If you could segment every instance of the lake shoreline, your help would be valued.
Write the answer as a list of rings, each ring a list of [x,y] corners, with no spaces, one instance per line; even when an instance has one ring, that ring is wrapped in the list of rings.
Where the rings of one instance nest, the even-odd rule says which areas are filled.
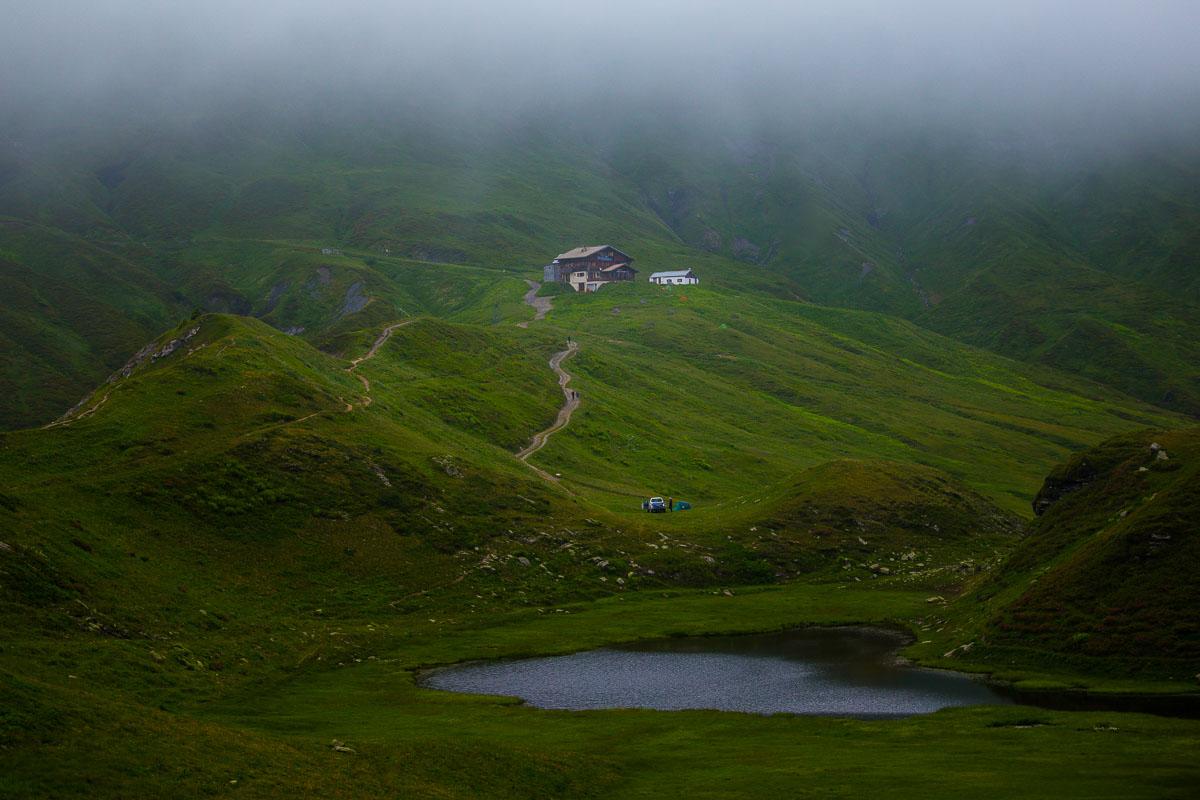
[[[952,669],[927,664],[903,654],[903,650],[918,640],[911,630],[901,624],[875,623],[799,624],[759,631],[713,632],[659,636],[584,648],[561,653],[508,656],[496,659],[470,659],[450,663],[410,668],[414,685],[423,689],[461,693],[461,690],[433,685],[438,675],[476,667],[497,667],[597,653],[643,652],[687,641],[699,642],[745,638],[750,639],[816,631],[841,631],[880,636],[894,640],[894,645],[884,659],[893,668],[957,678],[981,684],[1013,704],[1033,708],[1062,711],[1110,711],[1114,713],[1145,713],[1174,718],[1191,719],[1200,718],[1200,693],[1167,693],[1106,691],[1077,687],[1054,689],[1021,688],[1016,682],[997,679],[990,672]],[[517,694],[487,691],[479,692],[470,691],[464,693],[503,698],[510,702],[544,710],[563,710],[546,708]],[[781,710],[770,712],[748,712],[827,716],[852,716],[862,718],[899,718],[910,715],[906,713],[837,714],[819,714]],[[711,710],[745,713],[736,709],[716,709]],[[692,710],[688,708],[665,708],[657,710]],[[644,706],[615,706],[614,708],[640,708]]]

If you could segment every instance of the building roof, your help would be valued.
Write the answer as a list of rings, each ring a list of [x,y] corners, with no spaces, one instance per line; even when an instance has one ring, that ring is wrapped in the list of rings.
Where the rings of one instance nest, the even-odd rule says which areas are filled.
[[[637,270],[626,263],[617,263],[599,270],[603,273],[615,271],[621,269],[627,269],[633,272],[637,272]]]
[[[616,253],[631,261],[632,259],[626,254],[609,245],[599,245],[597,246],[582,246],[567,251],[556,256],[556,260],[561,259],[577,259],[586,258],[604,249],[611,248]]]
[[[684,270],[679,270],[663,271],[652,273],[651,278],[670,277],[686,277],[693,274],[691,269],[686,269]]]

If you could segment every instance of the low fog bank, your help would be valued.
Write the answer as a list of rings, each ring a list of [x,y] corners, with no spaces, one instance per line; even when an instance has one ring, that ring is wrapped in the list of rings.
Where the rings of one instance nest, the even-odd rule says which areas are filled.
[[[258,115],[278,126],[421,120],[502,132],[543,122],[600,136],[665,125],[732,139],[850,130],[905,135],[948,130],[987,147],[1058,151],[1068,146],[1092,150],[1191,136],[1200,118],[1200,6],[1189,2],[1009,2],[982,9],[963,3],[931,2],[912,8],[885,2],[611,2],[590,5],[533,0],[498,3],[392,3],[371,0],[193,4],[71,0],[18,4],[0,31],[0,122],[11,137],[32,136],[45,125],[94,131],[133,126],[192,126],[208,120]]]

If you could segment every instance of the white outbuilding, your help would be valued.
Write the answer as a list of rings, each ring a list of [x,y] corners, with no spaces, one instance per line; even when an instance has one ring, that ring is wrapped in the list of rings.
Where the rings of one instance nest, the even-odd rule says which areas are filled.
[[[685,270],[678,270],[655,272],[649,277],[649,282],[661,285],[690,285],[699,283],[699,279],[690,268]]]

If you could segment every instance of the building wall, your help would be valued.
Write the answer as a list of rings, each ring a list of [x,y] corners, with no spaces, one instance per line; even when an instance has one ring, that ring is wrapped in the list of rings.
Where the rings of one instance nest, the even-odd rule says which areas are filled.
[[[618,262],[612,247],[608,247],[586,258],[578,259],[561,259],[558,264],[547,265],[544,269],[544,279],[548,281],[570,282],[572,273],[582,270],[587,270],[592,280],[597,280],[601,278],[600,271]],[[628,277],[618,278],[622,280],[633,280],[635,275],[630,269]]]
[[[603,273],[606,280],[613,281],[630,281],[635,279],[635,273],[632,269],[624,268],[607,273]]]

